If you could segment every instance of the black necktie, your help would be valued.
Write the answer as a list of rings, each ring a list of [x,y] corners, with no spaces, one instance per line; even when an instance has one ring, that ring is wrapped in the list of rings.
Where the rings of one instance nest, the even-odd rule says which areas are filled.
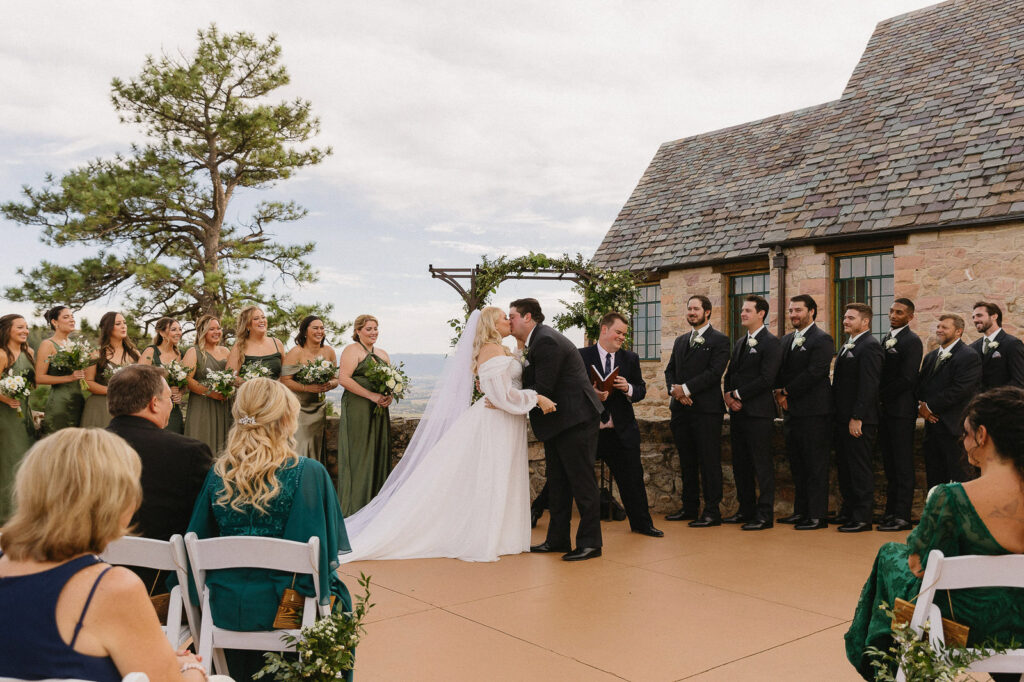
[[[606,379],[611,372],[611,354],[606,352],[605,356],[604,371],[604,375]],[[601,423],[606,423],[610,420],[610,415],[606,407],[601,414]]]

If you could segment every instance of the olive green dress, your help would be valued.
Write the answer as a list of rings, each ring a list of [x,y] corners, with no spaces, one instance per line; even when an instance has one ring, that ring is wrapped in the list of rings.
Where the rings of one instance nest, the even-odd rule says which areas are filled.
[[[73,381],[68,383],[50,385],[50,391],[44,408],[45,412],[42,424],[42,432],[47,435],[67,427],[76,427],[80,426],[85,400],[80,381]],[[47,376],[68,376],[73,373],[68,370],[59,369],[48,367]],[[56,350],[60,350],[61,346],[51,339],[47,339],[44,343],[50,342]]]
[[[188,408],[184,423],[184,435],[202,441],[210,447],[215,456],[220,453],[226,443],[227,437],[231,424],[231,406],[229,400],[217,400],[194,392],[189,395]],[[223,371],[226,365],[226,360],[218,360],[206,352],[197,350],[196,368],[192,378],[201,384],[206,377],[208,370]]]
[[[326,400],[321,399],[322,394],[307,392],[294,392],[300,404],[300,412],[298,418],[298,426],[295,436],[296,443],[295,452],[300,455],[310,458],[325,464],[326,448],[325,433],[327,420],[326,407]],[[301,369],[301,365],[287,365],[282,368],[281,376],[293,376]]]
[[[281,378],[283,359],[280,351],[269,355],[258,356],[244,355],[242,365],[249,364],[261,364],[269,369],[271,373],[267,378],[275,380]]]
[[[86,399],[82,414],[81,423],[82,428],[107,428],[112,418],[107,408],[107,398],[106,394],[101,395],[93,394]],[[106,387],[113,371],[121,367],[133,364],[133,360],[120,364],[108,362],[103,372],[97,371],[95,382]]]
[[[184,434],[184,418],[180,404],[175,404],[172,409],[168,423],[165,429],[179,434]],[[153,366],[158,367],[162,367],[162,363],[160,349],[154,345],[147,347],[153,349],[152,362]],[[180,362],[181,356],[179,352],[177,358]]]
[[[346,390],[342,396],[339,423],[338,460],[338,495],[344,515],[348,517],[366,505],[380,490],[386,480],[391,468],[391,446],[389,413],[387,409],[376,411],[376,403]],[[357,366],[351,377],[364,388],[372,391],[372,384],[365,374],[371,363],[386,361],[370,352]]]
[[[22,457],[35,441],[35,429],[27,397],[20,400],[22,415],[18,416],[18,411],[5,404],[0,404],[0,523],[6,520],[12,511],[11,496],[16,468]],[[25,376],[30,384],[34,383],[34,367],[26,352],[22,352],[15,361],[6,374]]]
[[[910,601],[920,593],[922,580],[911,573],[908,564],[908,555],[917,554],[925,568],[930,550],[939,549],[948,557],[967,555],[1004,555],[1010,553],[993,538],[959,482],[936,486],[929,495],[918,526],[909,534],[906,544],[892,542],[884,544],[879,550],[870,576],[862,591],[851,625],[845,636],[847,657],[865,679],[872,680],[875,676],[865,649],[872,645],[884,651],[892,644],[890,618],[878,607],[883,600],[891,609],[897,597]],[[993,636],[1005,643],[1014,635],[1019,640],[1024,632],[1024,590],[1007,588],[979,588],[967,590],[954,590],[936,595],[934,602],[946,617],[969,626],[968,646],[976,646]]]

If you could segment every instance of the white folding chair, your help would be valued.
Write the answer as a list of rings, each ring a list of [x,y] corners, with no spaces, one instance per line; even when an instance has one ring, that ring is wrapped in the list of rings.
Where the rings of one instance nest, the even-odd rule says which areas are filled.
[[[923,589],[918,597],[910,627],[920,636],[925,622],[929,622],[929,639],[932,647],[945,646],[940,609],[933,603],[937,590],[964,589],[987,587],[1024,588],[1024,555],[983,556],[974,555],[946,558],[940,550],[933,550],[929,553],[925,575],[922,580]],[[1024,649],[1016,649],[1003,654],[988,657],[975,662],[968,667],[968,671],[981,672],[1024,673]],[[902,668],[897,672],[897,681],[905,682],[906,676]]]
[[[183,590],[187,592],[187,581],[182,584],[182,579],[186,577],[184,564],[177,554],[184,554],[182,537],[176,534],[168,541],[136,537],[123,537],[109,544],[101,556],[105,562],[116,565],[140,567],[176,573],[180,584],[170,591],[167,625],[162,628],[172,646],[179,650],[191,638],[198,642],[197,632],[190,616],[187,624],[182,624],[182,611],[187,599],[183,594]]]
[[[295,649],[282,641],[282,635],[289,634],[298,638],[301,634],[299,629],[240,632],[219,628],[213,622],[210,606],[211,595],[206,584],[206,571],[234,568],[263,568],[312,576],[316,596],[305,599],[301,628],[311,625],[317,617],[329,615],[330,606],[320,606],[319,567],[320,542],[318,537],[312,537],[305,543],[265,537],[237,536],[199,540],[195,533],[188,533],[184,539],[193,576],[201,602],[201,620],[198,652],[205,661],[211,661],[215,672],[229,674],[223,655],[224,648],[269,651],[287,651]]]

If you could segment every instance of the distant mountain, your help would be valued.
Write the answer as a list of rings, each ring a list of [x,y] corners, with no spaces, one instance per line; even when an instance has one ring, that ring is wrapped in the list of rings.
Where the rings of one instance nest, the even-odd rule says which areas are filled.
[[[392,361],[396,363],[401,362],[410,381],[410,389],[405,397],[389,409],[392,416],[418,416],[422,414],[436,383],[442,372],[446,356],[442,354],[395,353],[390,356]],[[338,410],[343,389],[337,389],[329,394],[328,398],[335,406],[335,413]]]
[[[443,368],[444,361],[447,357],[443,354],[419,354],[395,353],[390,356],[394,362],[403,362],[406,373],[412,379],[418,377],[439,377]]]

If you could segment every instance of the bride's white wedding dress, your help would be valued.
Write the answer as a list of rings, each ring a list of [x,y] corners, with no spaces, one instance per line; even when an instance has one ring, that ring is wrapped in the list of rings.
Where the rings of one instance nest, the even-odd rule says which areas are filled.
[[[471,561],[496,561],[500,555],[529,552],[531,537],[526,415],[537,403],[536,391],[521,389],[522,366],[517,356],[498,356],[487,361],[478,368],[480,388],[497,409],[488,408],[482,398],[448,423],[431,447],[416,455],[411,470],[393,472],[379,498],[346,520],[352,552],[339,557],[343,563],[361,560],[448,557]]]

